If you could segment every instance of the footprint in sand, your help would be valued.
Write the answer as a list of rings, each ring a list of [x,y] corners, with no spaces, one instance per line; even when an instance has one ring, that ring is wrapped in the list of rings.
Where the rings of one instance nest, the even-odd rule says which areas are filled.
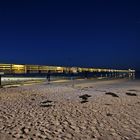
[[[41,108],[42,107],[50,107],[54,106],[54,102],[49,100],[46,100],[40,103]]]
[[[114,115],[110,113],[107,113],[106,116],[111,117]]]
[[[80,102],[83,103],[81,104],[86,103],[88,102],[88,100],[84,100]]]
[[[88,98],[92,96],[91,95],[85,94],[78,97],[82,99],[81,103],[87,103],[88,102]]]
[[[120,97],[116,94],[111,92],[107,92],[104,94],[109,95],[111,95],[113,97]]]
[[[138,96],[136,95],[138,94],[134,93],[127,92],[126,95],[131,96]]]

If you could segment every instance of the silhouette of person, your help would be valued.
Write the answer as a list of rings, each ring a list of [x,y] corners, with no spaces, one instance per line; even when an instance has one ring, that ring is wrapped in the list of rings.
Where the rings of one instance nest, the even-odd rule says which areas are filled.
[[[50,80],[52,80],[50,78],[51,74],[50,73],[50,69],[47,74],[47,79],[50,84]]]
[[[84,78],[87,79],[88,79],[88,71],[85,71],[84,74]]]
[[[73,80],[74,76],[73,72],[71,72],[70,75],[71,80]]]

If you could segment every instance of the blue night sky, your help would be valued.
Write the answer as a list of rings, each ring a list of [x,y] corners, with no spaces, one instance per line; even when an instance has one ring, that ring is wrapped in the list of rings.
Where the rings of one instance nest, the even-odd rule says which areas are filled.
[[[79,0],[43,0],[38,1],[32,0],[5,0],[0,2],[0,63],[11,63],[34,64],[56,65],[93,67],[129,68],[135,68],[140,70],[140,8],[140,4],[139,0],[83,0],[85,1]]]

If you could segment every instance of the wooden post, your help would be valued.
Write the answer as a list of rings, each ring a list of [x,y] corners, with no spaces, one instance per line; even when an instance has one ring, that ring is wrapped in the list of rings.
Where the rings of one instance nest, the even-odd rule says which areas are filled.
[[[75,81],[74,77],[71,77],[72,88],[73,87],[74,89],[75,83],[74,79]]]
[[[2,87],[1,82],[1,74],[0,77],[0,89]]]
[[[2,88],[2,75],[4,75],[4,73],[2,72],[0,72],[0,88]]]
[[[0,72],[0,84],[0,88],[2,88],[2,81],[1,80],[2,80],[1,76],[4,75],[4,72]]]

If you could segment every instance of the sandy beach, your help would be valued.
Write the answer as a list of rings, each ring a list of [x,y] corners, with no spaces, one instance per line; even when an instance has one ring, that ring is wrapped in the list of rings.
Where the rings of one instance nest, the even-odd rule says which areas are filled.
[[[16,87],[6,87],[0,89],[0,140],[57,140],[140,140],[140,81],[136,80],[127,80],[123,79],[121,80],[106,80],[101,81],[87,80],[83,80],[78,82],[74,84],[70,82],[52,83],[51,84],[43,83],[32,85]]]

